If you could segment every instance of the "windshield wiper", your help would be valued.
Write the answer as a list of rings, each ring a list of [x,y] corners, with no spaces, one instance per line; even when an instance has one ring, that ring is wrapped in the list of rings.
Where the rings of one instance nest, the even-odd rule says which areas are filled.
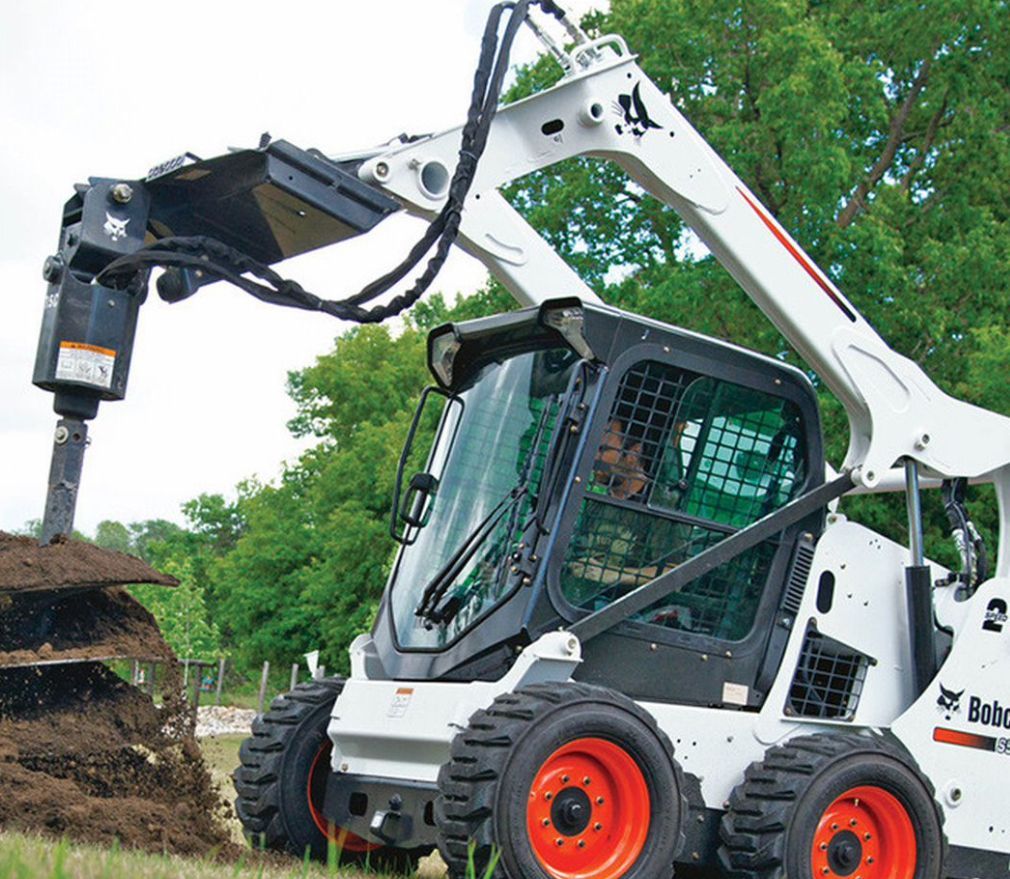
[[[450,622],[463,606],[462,596],[454,595],[443,606],[439,606],[452,585],[487,537],[491,534],[507,513],[513,511],[503,540],[506,548],[518,524],[519,502],[528,492],[530,479],[541,447],[552,407],[557,399],[552,397],[546,400],[532,441],[517,482],[487,516],[467,537],[461,546],[429,582],[425,589],[415,614],[430,623],[443,624]],[[501,566],[507,558],[508,553],[504,553],[496,568],[495,578],[501,577]]]
[[[512,489],[505,496],[465,539],[459,548],[436,573],[424,590],[420,604],[415,611],[415,615],[429,622],[438,624],[449,620],[445,618],[446,608],[440,610],[438,606],[453,583],[479,548],[509,510],[513,508],[527,492],[526,486],[518,485]]]

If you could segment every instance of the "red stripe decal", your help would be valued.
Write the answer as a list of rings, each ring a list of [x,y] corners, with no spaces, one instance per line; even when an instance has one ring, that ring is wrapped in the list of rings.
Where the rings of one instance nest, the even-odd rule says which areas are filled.
[[[938,742],[991,751],[995,751],[996,742],[995,738],[944,728],[934,728],[933,739]]]
[[[807,273],[842,311],[850,321],[856,322],[856,316],[816,268],[806,259],[804,255],[791,241],[775,220],[766,213],[757,202],[750,198],[746,191],[737,186],[738,191],[774,236]]]

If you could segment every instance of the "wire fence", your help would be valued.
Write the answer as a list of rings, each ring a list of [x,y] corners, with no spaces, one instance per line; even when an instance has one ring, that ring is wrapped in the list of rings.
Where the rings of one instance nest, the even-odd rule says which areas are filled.
[[[263,662],[257,684],[245,675],[240,675],[233,670],[224,656],[212,661],[189,658],[175,660],[175,667],[182,671],[182,689],[194,709],[202,704],[219,706],[233,694],[231,687],[237,688],[243,696],[242,702],[249,702],[250,685],[254,686],[255,705],[258,713],[263,714],[270,701],[283,689],[276,671],[272,674],[270,660]],[[158,685],[166,680],[166,662],[161,662],[133,660],[130,670],[130,682],[153,698],[159,693]],[[303,674],[301,663],[292,663],[286,689],[293,690],[302,679],[320,679],[326,676],[326,668],[322,665],[317,666],[314,674]]]

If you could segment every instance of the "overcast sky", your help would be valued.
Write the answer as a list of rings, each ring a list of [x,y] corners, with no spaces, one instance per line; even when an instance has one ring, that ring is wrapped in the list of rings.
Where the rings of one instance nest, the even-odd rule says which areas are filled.
[[[255,147],[261,132],[334,154],[386,141],[398,133],[435,131],[463,121],[488,0],[400,0],[276,3],[253,0],[177,1],[167,6],[115,0],[73,4],[38,0],[4,6],[0,19],[0,266],[0,530],[12,530],[41,515],[55,423],[51,395],[30,385],[45,286],[39,269],[55,247],[62,205],[87,176],[140,177],[153,165],[187,151],[209,158],[232,146]],[[179,505],[202,492],[230,493],[237,482],[252,475],[268,481],[303,448],[284,428],[294,409],[284,390],[287,371],[309,365],[347,326],[325,316],[269,306],[221,283],[171,307],[153,295],[142,308],[126,401],[103,404],[92,428],[76,521],[89,534],[103,518],[128,522],[151,518],[181,519]],[[367,236],[281,264],[281,272],[328,299],[354,292],[399,259],[422,230],[418,222],[395,216]],[[450,295],[474,290],[486,277],[482,265],[456,251],[433,287]],[[512,58],[530,61],[538,45],[523,35]],[[579,10],[604,4],[578,0],[567,4]]]

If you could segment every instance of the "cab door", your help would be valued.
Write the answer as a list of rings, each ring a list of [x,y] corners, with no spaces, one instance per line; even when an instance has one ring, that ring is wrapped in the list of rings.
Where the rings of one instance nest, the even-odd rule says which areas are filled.
[[[681,355],[659,346],[640,346],[617,360],[599,408],[576,479],[577,488],[563,524],[562,548],[550,568],[552,596],[563,616],[571,620],[597,610],[771,512],[823,481],[823,464],[816,401],[811,387],[796,373],[734,351],[737,363]],[[712,705],[759,706],[764,699],[762,680],[779,639],[771,639],[798,535],[821,529],[821,513],[730,560],[588,644],[577,678],[614,687],[642,699]]]

